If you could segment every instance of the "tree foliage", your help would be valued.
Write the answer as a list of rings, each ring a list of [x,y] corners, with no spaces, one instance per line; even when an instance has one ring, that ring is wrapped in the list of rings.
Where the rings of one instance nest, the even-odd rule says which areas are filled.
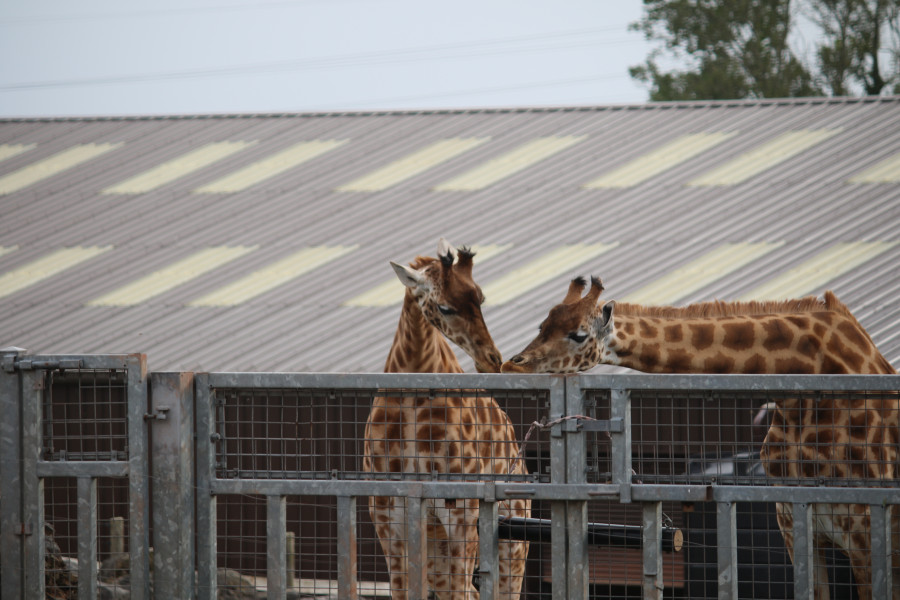
[[[900,0],[807,0],[803,8],[821,32],[821,42],[817,47],[812,65],[808,65],[790,48],[789,37],[795,24],[790,0],[644,0],[644,18],[631,27],[643,32],[647,39],[662,42],[662,47],[654,51],[644,64],[630,69],[632,77],[649,85],[651,100],[688,100],[809,96],[826,94],[846,95],[856,88],[867,94],[876,94],[899,83],[900,39]],[[658,61],[665,54],[687,65],[686,69],[665,71]]]

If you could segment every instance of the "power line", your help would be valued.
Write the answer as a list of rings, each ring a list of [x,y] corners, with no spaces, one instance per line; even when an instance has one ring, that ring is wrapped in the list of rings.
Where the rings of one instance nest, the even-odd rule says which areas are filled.
[[[607,29],[587,29],[557,33],[512,37],[499,40],[486,40],[404,49],[362,53],[288,61],[281,61],[211,68],[130,75],[124,75],[13,83],[0,86],[0,91],[17,91],[21,90],[103,85],[184,79],[190,79],[330,68],[340,68],[392,64],[430,60],[494,56],[513,53],[543,52],[588,46],[621,45],[640,43],[636,40],[621,38],[598,39],[593,37]]]

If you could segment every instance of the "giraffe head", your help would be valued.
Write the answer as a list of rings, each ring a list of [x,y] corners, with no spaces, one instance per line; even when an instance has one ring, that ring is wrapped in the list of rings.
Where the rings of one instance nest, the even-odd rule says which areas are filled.
[[[604,287],[598,278],[592,278],[590,290],[582,297],[587,282],[581,277],[572,280],[567,294],[561,303],[551,309],[547,318],[541,323],[538,336],[521,352],[502,365],[502,373],[574,373],[592,368],[604,360],[611,351],[605,342],[613,332],[613,321],[612,316],[615,302],[607,302],[598,312],[597,301]]]
[[[458,250],[441,237],[438,249],[438,259],[420,257],[411,267],[390,262],[400,281],[409,288],[427,321],[472,357],[479,372],[499,372],[502,359],[484,321],[481,309],[484,298],[482,291],[472,278],[473,252],[464,246]]]

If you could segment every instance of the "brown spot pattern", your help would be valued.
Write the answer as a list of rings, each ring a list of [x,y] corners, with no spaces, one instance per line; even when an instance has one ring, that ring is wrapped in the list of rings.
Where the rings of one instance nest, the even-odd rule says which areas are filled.
[[[750,348],[754,345],[756,337],[754,323],[747,321],[738,321],[740,322],[724,323],[722,326],[724,332],[723,345],[727,348],[739,351],[743,351]]]
[[[714,341],[715,327],[712,323],[691,323],[688,326],[692,334],[692,339],[691,343],[693,348],[697,350],[703,350],[711,347]]]

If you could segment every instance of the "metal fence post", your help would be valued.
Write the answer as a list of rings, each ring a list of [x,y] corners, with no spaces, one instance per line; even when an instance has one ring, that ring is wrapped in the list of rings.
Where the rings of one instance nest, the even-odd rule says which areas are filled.
[[[357,541],[356,537],[357,523],[357,498],[353,496],[337,496],[337,550],[338,572],[338,597],[350,600],[357,600]],[[293,570],[293,564],[289,564],[288,569]]]
[[[870,533],[872,591],[872,598],[890,598],[893,585],[891,553],[892,555],[891,540],[892,535],[890,517],[891,505],[870,505]]]
[[[154,566],[154,597],[159,598],[190,598],[193,594],[194,555],[193,551],[194,527],[193,478],[194,469],[193,450],[194,414],[193,377],[192,373],[152,373],[150,378],[153,408],[150,414],[153,431],[151,450],[153,458],[153,483],[152,487]]]
[[[20,412],[21,384],[20,374],[15,370],[15,361],[26,352],[18,348],[5,348],[0,351],[0,413],[3,417],[0,421],[0,500],[0,554],[4,558],[0,563],[0,578],[4,584],[0,588],[0,599],[11,600],[21,598],[23,590],[22,553],[21,476],[21,416]]]
[[[568,600],[568,565],[567,503],[563,501],[552,501],[550,505],[551,511],[551,580],[553,600]],[[550,451],[551,483],[556,484],[565,484],[567,476],[567,446],[562,424],[556,424],[550,428]],[[550,391],[550,400],[549,421],[554,422],[566,415],[566,378],[555,376],[552,380],[555,384]]]
[[[147,401],[148,393],[147,368],[146,354],[131,354],[126,357],[126,365],[128,376],[127,390],[128,416],[129,507],[129,541],[131,592],[131,599],[136,600],[150,599],[149,565],[149,467],[148,427],[143,415],[147,414],[148,405]]]
[[[813,530],[812,523],[812,512],[808,503],[796,502],[792,505],[779,505],[784,510],[793,510],[793,546],[794,592],[796,598],[812,598],[815,590],[814,545],[811,535]]]
[[[662,539],[661,530],[662,502],[644,502],[642,513],[643,593],[644,600],[662,600],[663,575],[661,545]]]
[[[210,387],[208,373],[199,373],[194,375],[195,391],[195,415],[197,435],[196,442],[196,476],[197,552],[198,575],[197,582],[197,596],[199,600],[215,600],[217,596],[217,513],[216,498],[212,492],[212,483],[215,477],[216,445],[220,435],[216,432],[215,409],[215,392]]]
[[[279,495],[268,495],[267,500],[267,528],[266,532],[267,548],[267,600],[281,600],[286,597],[286,497]]]
[[[589,559],[587,539],[587,500],[567,502],[568,563],[568,594],[570,599],[587,598],[589,590]],[[582,484],[586,483],[587,461],[585,433],[579,428],[569,427],[565,436],[566,448],[566,484]],[[570,377],[565,380],[566,392],[566,415],[584,415],[585,403],[584,391],[578,377]]]
[[[93,477],[78,477],[77,482],[78,504],[77,517],[78,525],[77,529],[78,541],[78,592],[79,598],[96,598],[98,590],[97,541],[97,480]]]
[[[414,486],[406,500],[406,513],[407,545],[406,570],[409,589],[409,599],[414,600],[425,600],[428,595],[428,585],[427,570],[422,566],[427,564],[427,530],[425,525],[423,499],[421,486]]]
[[[619,486],[620,503],[631,503],[631,486],[633,469],[632,465],[631,402],[630,390],[624,389],[611,389],[610,394],[610,421],[619,420],[623,425],[621,433],[617,432],[610,432],[612,483]]]
[[[717,551],[718,591],[720,600],[737,600],[737,548],[736,525],[736,510],[735,503],[728,501],[716,503],[717,511]],[[802,599],[808,596],[797,596]]]
[[[499,558],[498,535],[499,529],[498,518],[499,514],[498,507],[494,493],[495,484],[491,482],[485,482],[486,498],[479,501],[478,529],[479,533],[479,555],[480,565],[478,571],[480,578],[479,596],[480,600],[496,600],[499,596]]]
[[[23,558],[23,598],[41,600],[45,599],[45,560],[46,548],[44,510],[44,480],[37,475],[42,442],[42,421],[43,395],[46,382],[46,372],[41,369],[21,372],[22,391],[21,420],[21,485]]]

